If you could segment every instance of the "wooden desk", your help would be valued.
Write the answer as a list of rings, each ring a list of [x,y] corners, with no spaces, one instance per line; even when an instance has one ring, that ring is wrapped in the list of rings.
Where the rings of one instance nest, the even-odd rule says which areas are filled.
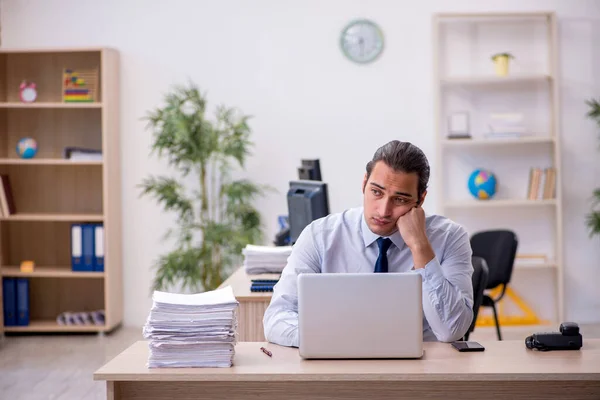
[[[304,360],[299,357],[297,349],[262,343],[237,343],[233,368],[193,368],[149,369],[145,366],[148,358],[147,342],[141,341],[134,344],[94,373],[94,379],[107,381],[108,400],[150,399],[154,400],[219,399],[324,399],[487,399],[600,399],[600,339],[584,341],[584,348],[579,351],[536,352],[526,349],[523,341],[493,341],[482,343],[487,349],[483,353],[459,353],[446,343],[425,343],[425,357],[419,360]],[[264,345],[274,353],[272,359],[258,349]]]
[[[251,279],[278,279],[280,274],[270,274],[250,275],[246,274],[244,266],[239,268],[219,287],[231,286],[234,294],[239,303],[238,318],[238,333],[240,342],[258,342],[265,341],[263,325],[263,317],[272,297],[272,292],[250,292]]]

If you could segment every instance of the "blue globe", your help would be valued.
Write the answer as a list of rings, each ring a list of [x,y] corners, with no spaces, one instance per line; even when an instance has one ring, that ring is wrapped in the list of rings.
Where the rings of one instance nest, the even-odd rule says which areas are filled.
[[[17,144],[16,149],[17,154],[22,158],[27,159],[33,158],[37,152],[38,147],[37,146],[37,142],[32,138],[21,138]]]
[[[490,199],[495,195],[497,182],[494,174],[486,170],[480,169],[476,169],[470,176],[468,180],[468,187],[471,194],[476,198],[480,200]]]

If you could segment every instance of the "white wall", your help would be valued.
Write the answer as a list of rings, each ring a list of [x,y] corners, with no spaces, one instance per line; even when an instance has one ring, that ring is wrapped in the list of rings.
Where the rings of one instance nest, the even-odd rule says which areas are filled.
[[[439,11],[555,10],[559,16],[561,50],[563,162],[564,179],[567,318],[581,322],[600,321],[600,248],[598,239],[588,240],[583,221],[592,187],[600,186],[597,134],[593,123],[585,118],[584,99],[600,95],[599,67],[600,5],[597,1],[432,1],[424,2],[384,0],[288,1],[266,0],[172,1],[0,0],[3,47],[45,46],[113,46],[120,51],[122,58],[122,110],[125,324],[139,326],[144,323],[150,304],[151,261],[168,248],[160,238],[173,219],[163,214],[151,200],[139,199],[135,186],[148,174],[164,171],[164,164],[149,156],[150,137],[139,118],[160,102],[162,94],[173,84],[192,79],[208,92],[210,102],[237,106],[253,116],[255,154],[248,164],[247,175],[256,181],[272,185],[281,191],[266,198],[259,205],[265,219],[268,239],[276,232],[276,215],[287,213],[284,194],[288,180],[295,177],[300,158],[320,157],[324,178],[330,185],[331,209],[335,212],[361,203],[360,185],[365,164],[378,146],[394,138],[411,141],[423,148],[430,157],[435,171],[434,149],[432,80],[431,13]],[[357,66],[347,61],[338,49],[338,35],[343,26],[354,17],[370,17],[379,23],[386,35],[386,48],[380,61],[368,66]],[[428,211],[435,212],[436,193],[432,192],[426,204]]]

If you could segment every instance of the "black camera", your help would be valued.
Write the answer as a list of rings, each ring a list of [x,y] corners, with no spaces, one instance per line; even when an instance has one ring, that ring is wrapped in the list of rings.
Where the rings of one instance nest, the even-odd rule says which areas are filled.
[[[577,323],[571,322],[565,322],[560,325],[560,332],[551,332],[535,333],[525,339],[525,344],[528,349],[537,349],[541,351],[558,350],[579,350],[582,346],[582,336],[579,331],[579,327]]]

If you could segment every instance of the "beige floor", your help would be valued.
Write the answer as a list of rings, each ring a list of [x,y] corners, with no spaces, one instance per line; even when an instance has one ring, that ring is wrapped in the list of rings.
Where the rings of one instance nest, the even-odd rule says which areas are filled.
[[[103,382],[95,382],[92,378],[94,371],[134,342],[141,339],[141,329],[121,328],[108,335],[43,335],[7,336],[0,348],[0,399],[13,400],[53,400],[106,399],[106,392]],[[532,332],[554,330],[552,327],[505,327],[502,332],[505,340],[522,340]],[[496,340],[495,330],[491,328],[477,328],[469,340],[482,341]],[[585,338],[600,338],[600,325],[581,326],[585,344]]]

